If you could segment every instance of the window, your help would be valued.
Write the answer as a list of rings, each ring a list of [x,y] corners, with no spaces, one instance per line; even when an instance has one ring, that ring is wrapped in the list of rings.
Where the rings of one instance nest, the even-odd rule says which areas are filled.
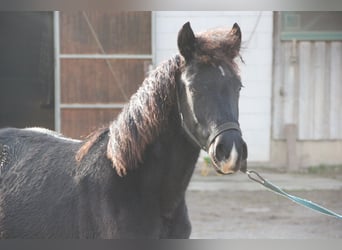
[[[317,12],[307,11],[300,12],[281,12],[281,40],[304,40],[327,41],[342,40],[342,11]]]

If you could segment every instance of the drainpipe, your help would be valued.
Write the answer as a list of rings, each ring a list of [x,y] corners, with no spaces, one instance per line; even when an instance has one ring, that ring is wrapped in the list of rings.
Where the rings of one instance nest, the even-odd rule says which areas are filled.
[[[288,116],[285,125],[285,134],[287,150],[287,165],[288,171],[293,172],[299,172],[299,167],[297,153],[297,126],[295,118],[295,111],[297,108],[298,103],[296,99],[297,97],[296,89],[297,81],[296,83],[297,77],[297,69],[298,59],[296,46],[298,41],[292,39],[292,45],[290,59],[289,75],[288,79],[288,83],[291,88],[287,96]]]

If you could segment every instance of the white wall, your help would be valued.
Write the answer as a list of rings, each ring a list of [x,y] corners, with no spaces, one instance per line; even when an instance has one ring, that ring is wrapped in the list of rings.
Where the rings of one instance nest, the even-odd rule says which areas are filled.
[[[177,53],[177,34],[179,30],[185,22],[190,21],[192,27],[195,33],[201,31],[211,28],[220,27],[232,27],[235,21],[239,24],[242,32],[242,48],[241,53],[245,63],[240,66],[242,82],[245,87],[242,89],[240,101],[240,122],[244,137],[249,147],[249,161],[259,163],[270,161],[271,108],[272,65],[272,56],[273,12],[239,12],[215,11],[211,12],[185,11],[179,12],[173,11],[169,12],[163,11],[154,12],[155,37],[154,39],[155,57],[154,62],[158,64]]]

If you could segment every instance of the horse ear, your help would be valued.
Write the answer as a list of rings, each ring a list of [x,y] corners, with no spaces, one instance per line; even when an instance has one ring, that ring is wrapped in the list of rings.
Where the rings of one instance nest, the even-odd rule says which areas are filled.
[[[240,50],[241,44],[241,31],[239,25],[236,23],[235,22],[230,32],[230,34],[232,41],[232,49],[237,56]]]
[[[190,25],[190,22],[188,22],[184,24],[182,28],[179,32],[178,34],[178,38],[177,42],[180,53],[185,59],[187,61],[191,59],[192,58],[195,47],[195,41],[196,39],[192,29]]]

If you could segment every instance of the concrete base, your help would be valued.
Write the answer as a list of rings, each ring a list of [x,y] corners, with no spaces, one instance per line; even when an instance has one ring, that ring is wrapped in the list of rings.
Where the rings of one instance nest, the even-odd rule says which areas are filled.
[[[342,165],[342,140],[337,140],[335,141],[296,141],[296,150],[297,158],[298,170],[304,169],[311,166],[328,165]],[[271,140],[271,157],[269,165],[276,167],[284,167],[288,165],[287,152],[288,145],[285,140]]]

